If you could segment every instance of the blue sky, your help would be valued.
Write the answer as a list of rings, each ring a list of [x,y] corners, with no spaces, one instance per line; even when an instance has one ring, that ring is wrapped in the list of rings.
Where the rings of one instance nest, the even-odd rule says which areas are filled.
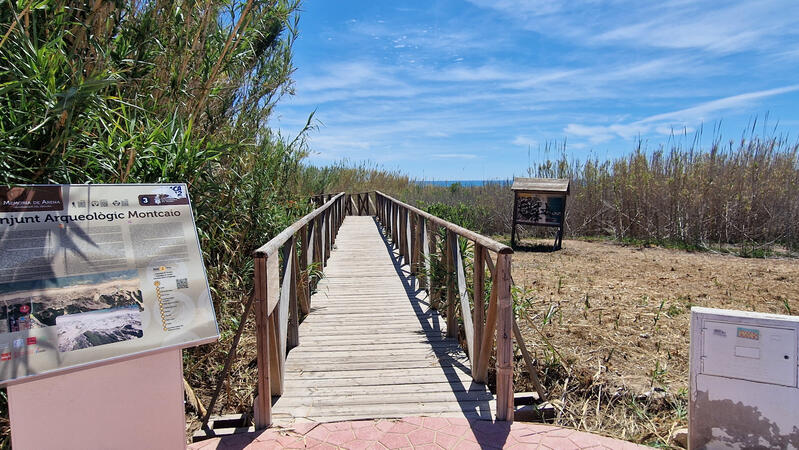
[[[699,129],[704,143],[710,143],[717,128],[725,140],[740,138],[746,126],[757,117],[759,134],[768,115],[767,129],[797,140],[799,122],[799,1],[779,1],[711,2],[668,0],[655,2],[586,0],[436,0],[403,2],[304,0],[295,50],[295,95],[282,98],[272,124],[287,135],[295,135],[315,109],[319,128],[310,134],[311,164],[324,165],[345,159],[355,162],[365,161],[427,179],[494,179],[526,174],[529,149],[533,162],[547,155],[541,150],[547,142],[564,142],[570,158],[610,158],[631,152],[640,138],[650,150],[669,143],[673,133],[690,143]]]

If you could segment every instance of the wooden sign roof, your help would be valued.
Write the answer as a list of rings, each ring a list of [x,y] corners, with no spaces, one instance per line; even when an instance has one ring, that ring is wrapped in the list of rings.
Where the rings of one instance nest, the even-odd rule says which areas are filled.
[[[522,178],[514,177],[514,181],[511,187],[512,190],[517,191],[530,191],[543,192],[562,193],[569,194],[570,180],[566,178]]]

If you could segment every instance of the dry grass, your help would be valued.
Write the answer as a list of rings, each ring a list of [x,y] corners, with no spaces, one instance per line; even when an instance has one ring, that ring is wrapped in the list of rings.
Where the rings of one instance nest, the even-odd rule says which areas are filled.
[[[799,265],[794,258],[747,259],[725,254],[695,253],[654,247],[634,246],[570,240],[563,243],[563,250],[552,253],[517,252],[513,258],[513,273],[516,284],[525,286],[531,305],[520,324],[529,346],[545,373],[544,383],[559,411],[557,420],[560,424],[651,445],[670,445],[671,430],[687,425],[687,404],[690,307],[701,306],[786,314],[799,312],[799,285],[792,281],[799,277]],[[516,390],[532,390],[525,376],[523,363],[518,361]]]

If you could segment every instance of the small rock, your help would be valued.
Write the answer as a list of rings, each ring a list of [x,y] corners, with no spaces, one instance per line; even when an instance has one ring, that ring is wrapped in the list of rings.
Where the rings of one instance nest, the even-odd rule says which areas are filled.
[[[665,398],[665,390],[659,388],[655,388],[638,395],[636,398],[641,401],[649,399],[661,399]]]
[[[641,333],[639,336],[640,338],[647,339],[650,337],[648,333]]]
[[[688,448],[688,428],[680,428],[673,432],[671,437],[673,442],[678,446],[684,448]]]

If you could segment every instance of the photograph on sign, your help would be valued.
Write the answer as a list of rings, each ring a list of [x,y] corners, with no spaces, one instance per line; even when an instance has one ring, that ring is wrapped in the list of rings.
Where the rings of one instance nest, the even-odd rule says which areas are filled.
[[[186,186],[180,185],[83,185],[19,186],[0,189],[0,307],[0,382],[6,382],[166,348],[179,348],[213,341],[218,338],[218,330]]]

